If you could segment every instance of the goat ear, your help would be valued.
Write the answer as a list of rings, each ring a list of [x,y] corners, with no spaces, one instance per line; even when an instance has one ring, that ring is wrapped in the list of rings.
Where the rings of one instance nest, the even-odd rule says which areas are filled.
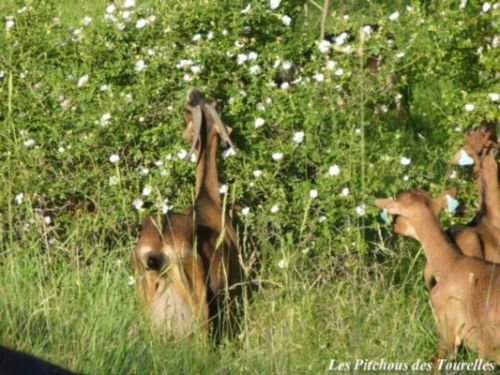
[[[457,202],[453,199],[456,197],[457,193],[457,189],[455,188],[450,188],[441,192],[437,198],[433,199],[431,206],[431,209],[436,216],[438,216],[442,209],[446,208],[445,207],[450,205],[450,201],[453,203]],[[451,209],[451,207],[448,208]]]
[[[192,119],[191,124],[192,134],[190,150],[189,151],[184,160],[188,160],[193,152],[200,137],[201,128],[202,122],[202,113],[200,105],[191,108],[191,115]],[[189,130],[189,125],[188,128]]]
[[[450,161],[450,164],[455,165],[459,165],[459,162],[462,155],[462,149],[461,149],[453,155]]]
[[[439,198],[444,197],[447,195],[449,195],[454,198],[456,197],[457,193],[457,188],[453,187],[451,188],[449,188],[443,191],[439,194]]]
[[[463,147],[459,151],[455,153],[451,160],[451,164],[453,165],[457,165],[462,166],[472,165],[477,162],[477,157],[476,153],[471,150],[467,147]]]
[[[213,106],[212,104],[205,103],[204,108],[206,112],[212,120],[214,124],[215,124],[220,135],[223,141],[229,143],[230,146],[234,149],[236,149],[235,145],[234,145],[229,137],[230,132],[228,130],[222,122],[217,112]]]
[[[186,105],[184,108],[184,115],[187,126],[183,134],[183,138],[190,143],[193,137],[193,128],[192,124],[193,120],[192,112],[190,106]]]

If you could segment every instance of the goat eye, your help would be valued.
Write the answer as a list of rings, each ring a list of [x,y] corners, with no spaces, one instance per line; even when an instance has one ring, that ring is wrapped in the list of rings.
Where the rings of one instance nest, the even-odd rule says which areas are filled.
[[[488,126],[485,125],[481,127],[483,128],[481,129],[483,133],[486,133],[488,130]]]

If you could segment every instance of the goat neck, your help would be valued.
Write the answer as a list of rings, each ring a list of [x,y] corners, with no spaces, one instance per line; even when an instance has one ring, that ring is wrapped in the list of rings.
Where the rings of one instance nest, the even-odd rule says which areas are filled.
[[[427,194],[423,194],[418,191],[408,191],[400,194],[397,200],[391,199],[378,199],[374,202],[379,208],[386,209],[389,214],[393,215],[397,215],[408,221],[409,225],[413,230],[406,233],[398,232],[404,235],[416,238],[422,245],[427,261],[427,267],[432,274],[440,273],[458,260],[460,256],[459,251],[442,230],[436,214],[432,208],[432,201]]]
[[[204,113],[202,124],[200,131],[199,146],[197,150],[196,190],[196,199],[201,198],[209,198],[216,206],[221,206],[221,201],[219,191],[219,183],[217,167],[217,150],[218,146],[217,131],[216,127],[212,124],[212,120],[207,114],[205,110]]]
[[[412,223],[419,240],[423,248],[427,261],[432,272],[435,273],[447,268],[452,264],[458,260],[460,256],[455,246],[450,241],[443,231],[437,218],[428,207],[423,204],[419,204],[415,210],[415,214],[408,219]]]
[[[498,180],[498,165],[495,159],[494,152],[491,151],[486,153],[481,162],[480,174],[481,184],[481,189],[480,193],[482,197],[482,203],[481,211],[483,211],[486,218],[489,222],[491,224],[500,229],[500,188]]]

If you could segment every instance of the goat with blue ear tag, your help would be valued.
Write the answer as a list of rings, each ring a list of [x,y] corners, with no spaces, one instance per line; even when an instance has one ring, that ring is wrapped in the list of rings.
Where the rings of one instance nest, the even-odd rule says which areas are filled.
[[[454,214],[455,214],[457,209],[459,206],[459,202],[453,197],[449,194],[446,194],[447,208],[449,213]]]
[[[459,154],[458,165],[463,166],[469,166],[474,164],[474,159],[470,157],[464,149],[463,149],[459,151]]]
[[[480,358],[488,358],[500,365],[500,274],[495,265],[482,259],[463,255],[442,229],[432,206],[434,201],[427,192],[419,191],[407,191],[400,194],[397,199],[377,199],[374,204],[381,209],[387,209],[388,214],[396,215],[397,219],[394,229],[397,233],[397,220],[405,220],[413,230],[414,237],[421,243],[426,259],[426,269],[431,279],[429,285],[429,296],[439,335],[439,345],[437,353],[433,358],[436,368],[442,359],[447,358],[448,353],[455,354],[461,345],[473,350],[477,350]]]
[[[449,228],[448,231],[464,255],[479,257],[495,263],[500,263],[500,220],[500,188],[498,178],[498,165],[496,161],[496,154],[498,149],[497,126],[497,121],[483,121],[480,126],[468,129],[465,134],[465,145],[455,156],[452,163],[462,165],[466,164],[473,165],[473,174],[476,180],[479,209],[475,217],[467,225],[455,225]],[[452,199],[448,199],[448,211],[453,214],[458,204]]]
[[[388,215],[387,210],[388,209],[383,209],[381,213],[380,214],[381,219],[383,220],[385,224],[389,225],[391,222]]]
[[[434,198],[427,192],[420,190],[415,190],[411,191],[413,198],[426,204],[437,219],[438,219],[441,212],[447,205],[447,196],[453,198],[457,193],[455,188],[451,188],[440,193],[438,197]],[[414,227],[408,219],[402,216],[395,216],[393,220],[394,224],[393,226],[394,232],[406,236],[411,237],[417,240],[420,240]],[[432,277],[431,270],[427,264],[424,271],[424,278],[427,286],[431,284]],[[390,214],[387,207],[384,207],[381,216]],[[387,218],[388,224],[390,224],[389,218]]]

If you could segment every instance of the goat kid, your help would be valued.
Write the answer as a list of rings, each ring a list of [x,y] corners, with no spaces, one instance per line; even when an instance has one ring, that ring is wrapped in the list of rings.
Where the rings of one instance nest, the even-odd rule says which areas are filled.
[[[498,149],[496,130],[496,124],[484,122],[478,128],[467,130],[466,135],[466,146],[455,155],[452,163],[459,164],[464,152],[472,158],[473,163],[473,171],[478,189],[480,208],[473,220],[469,224],[452,226],[449,231],[464,255],[482,258],[495,263],[500,263],[500,189],[498,179],[498,165],[496,161],[496,156]]]
[[[202,94],[195,88],[189,92],[186,107],[187,128],[184,136],[192,142],[187,158],[196,150],[197,160],[196,185],[196,196],[194,206],[181,213],[171,213],[160,218],[149,216],[143,222],[140,237],[134,252],[132,262],[138,278],[138,291],[141,299],[155,324],[159,326],[165,324],[176,333],[190,333],[198,326],[207,334],[209,320],[214,319],[221,311],[227,293],[231,299],[235,294],[235,285],[239,276],[238,249],[234,229],[223,213],[218,186],[218,178],[216,162],[218,134],[233,147],[228,130],[222,123],[212,102],[205,100]]]
[[[487,176],[482,176],[481,171],[482,160],[489,150],[498,148],[498,142],[496,128],[497,124],[492,121],[483,121],[478,128],[470,128],[465,131],[465,144],[463,148],[456,153],[452,159],[451,164],[456,165],[473,165],[473,174],[475,178],[478,189],[479,206],[482,206],[483,194],[482,183],[483,177],[489,177]]]
[[[427,205],[433,214],[435,218],[439,221],[440,212],[448,205],[448,200],[451,198],[455,198],[457,192],[455,188],[451,188],[440,193],[438,197],[434,198],[427,192],[419,190],[414,190],[413,193],[416,197]],[[409,220],[403,216],[398,216],[394,218],[393,228],[394,232],[404,236],[411,237],[420,242],[420,240],[415,229]],[[431,265],[426,261],[424,272],[424,278],[426,286],[431,289],[436,281],[432,271]]]
[[[464,256],[442,231],[439,222],[428,201],[417,192],[409,191],[399,195],[397,199],[376,199],[375,205],[393,215],[398,215],[408,220],[422,246],[431,271],[437,281],[430,291],[430,301],[440,337],[439,349],[434,359],[438,360],[444,358],[450,353],[456,355],[457,350],[461,345],[477,350],[481,358],[486,357],[500,364],[500,271],[495,264],[480,259]]]
[[[481,207],[479,212],[473,220],[467,225],[458,224],[449,228],[446,233],[455,243],[464,255],[481,258],[496,263],[500,262],[499,242],[500,238],[500,228],[495,225],[500,222],[498,218],[500,211],[500,193],[498,185],[498,167],[495,158],[497,148],[496,127],[495,123],[482,123],[478,129],[469,129],[466,133],[466,143],[464,151],[473,158],[474,171],[481,199]],[[456,197],[456,189],[450,189],[440,194],[438,198],[434,199],[427,193],[422,191],[415,191],[430,207],[436,218],[439,218],[439,213],[447,204],[448,199]],[[399,216],[394,221],[394,231],[399,234],[419,240],[414,229],[408,220],[403,217]],[[425,284],[430,288],[435,280],[427,263],[424,273]],[[463,155],[461,150],[454,156],[453,163],[458,164]]]

